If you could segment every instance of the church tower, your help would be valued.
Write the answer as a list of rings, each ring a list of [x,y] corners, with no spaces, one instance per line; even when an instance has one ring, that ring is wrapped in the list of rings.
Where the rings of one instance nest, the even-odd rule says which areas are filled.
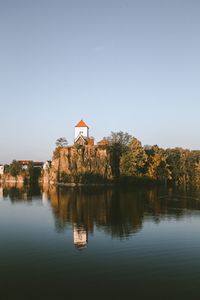
[[[75,141],[80,135],[86,138],[89,138],[89,128],[87,124],[82,120],[80,122],[79,121],[75,127]]]
[[[74,140],[75,144],[86,145],[94,145],[94,138],[90,137],[89,134],[89,126],[82,120],[78,122],[75,127],[75,138]]]

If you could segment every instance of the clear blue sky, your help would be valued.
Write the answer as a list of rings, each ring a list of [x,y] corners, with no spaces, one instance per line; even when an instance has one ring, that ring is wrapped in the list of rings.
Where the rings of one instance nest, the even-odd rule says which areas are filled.
[[[97,140],[113,131],[126,131],[140,139],[143,144],[157,144],[162,147],[171,147],[180,146],[192,149],[200,149],[200,0],[52,0],[0,0],[0,163],[8,162],[14,159],[24,159],[45,160],[51,158],[56,139],[63,135],[72,143],[74,133],[74,125],[82,118],[89,124],[91,134]]]

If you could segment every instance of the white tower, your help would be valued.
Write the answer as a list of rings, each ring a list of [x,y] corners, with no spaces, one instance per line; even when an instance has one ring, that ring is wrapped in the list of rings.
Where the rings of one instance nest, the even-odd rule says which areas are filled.
[[[89,128],[86,123],[82,120],[75,126],[75,142],[79,136],[83,136],[85,138],[89,138]]]

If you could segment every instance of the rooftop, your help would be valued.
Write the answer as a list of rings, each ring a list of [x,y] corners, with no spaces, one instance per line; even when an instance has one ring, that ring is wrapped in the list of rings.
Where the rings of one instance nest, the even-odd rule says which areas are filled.
[[[82,120],[80,120],[75,127],[85,127],[89,128],[87,124]]]

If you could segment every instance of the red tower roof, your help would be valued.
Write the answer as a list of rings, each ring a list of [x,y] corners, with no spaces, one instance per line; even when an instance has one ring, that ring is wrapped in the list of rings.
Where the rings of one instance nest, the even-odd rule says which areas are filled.
[[[85,127],[89,128],[87,124],[82,120],[80,121],[79,121],[75,127]]]

